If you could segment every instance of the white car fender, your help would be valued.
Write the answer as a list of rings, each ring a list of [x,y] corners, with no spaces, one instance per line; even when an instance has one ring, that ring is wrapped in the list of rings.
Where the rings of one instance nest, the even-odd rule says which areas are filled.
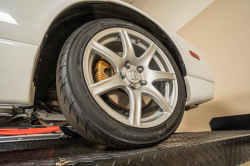
[[[5,1],[0,1],[0,41],[2,41],[17,44],[11,46],[5,43],[0,44],[1,56],[0,66],[7,66],[8,71],[0,72],[0,89],[1,93],[0,98],[0,104],[21,105],[33,105],[34,87],[32,79],[35,63],[36,63],[38,50],[47,31],[54,19],[62,12],[69,7],[77,3],[90,1],[92,0],[22,0],[18,1],[12,0],[7,0]],[[98,0],[101,1],[113,3],[127,7],[137,12],[151,20],[164,30],[173,41],[178,49],[181,55],[187,70],[187,77],[194,77],[193,81],[189,81],[189,87],[186,87],[188,93],[190,103],[187,101],[186,105],[204,102],[213,98],[213,92],[208,94],[199,94],[199,101],[197,98],[197,93],[193,93],[195,86],[198,82],[194,82],[194,80],[200,79],[213,85],[214,79],[210,68],[206,61],[198,49],[197,49],[181,37],[162,25],[142,11],[124,2],[117,0]],[[200,57],[200,61],[191,56],[189,52],[190,50],[196,53]],[[15,82],[16,75],[13,70],[20,72],[17,78],[20,78],[19,83]],[[202,88],[206,88],[204,83]],[[22,54],[22,58],[20,58],[20,54]],[[20,94],[16,95],[17,91]],[[15,49],[17,51],[10,51]],[[96,0],[92,2],[98,2]]]

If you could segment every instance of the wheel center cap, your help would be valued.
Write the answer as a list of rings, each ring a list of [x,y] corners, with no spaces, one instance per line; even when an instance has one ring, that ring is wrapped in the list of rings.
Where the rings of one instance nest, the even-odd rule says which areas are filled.
[[[122,69],[121,73],[124,73],[125,74],[125,78],[123,80],[129,87],[132,84],[136,85],[135,86],[135,88],[137,88],[141,87],[140,82],[140,81],[144,79],[143,74],[138,71],[137,72],[137,68],[138,67],[131,65],[129,69],[125,67]]]
[[[129,70],[128,73],[128,77],[130,80],[137,81],[139,78],[139,73],[135,70],[131,69],[133,70]]]
[[[137,68],[133,68],[133,67],[129,69],[126,71],[126,78],[127,78],[129,82],[134,83],[139,83],[139,82],[142,78],[141,72],[140,74],[136,69]]]

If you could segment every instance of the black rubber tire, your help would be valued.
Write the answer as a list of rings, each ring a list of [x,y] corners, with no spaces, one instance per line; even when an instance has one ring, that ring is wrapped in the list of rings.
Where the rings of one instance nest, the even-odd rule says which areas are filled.
[[[61,131],[66,135],[74,138],[82,138],[81,135],[80,135],[76,132],[73,130],[65,126],[61,127],[60,126]]]
[[[136,25],[125,21],[114,19],[100,19],[88,23],[78,28],[68,39],[65,43],[61,51],[57,66],[57,73],[56,78],[58,99],[62,111],[69,123],[74,129],[77,132],[86,139],[94,143],[98,143],[112,147],[125,149],[140,148],[151,146],[161,142],[171,135],[177,128],[182,118],[184,110],[185,98],[186,97],[183,79],[177,66],[174,60],[166,48],[153,36],[148,32]],[[143,129],[131,127],[117,121],[107,114],[97,103],[89,91],[89,90],[84,79],[83,67],[82,65],[85,48],[92,37],[99,32],[106,29],[115,27],[128,28],[136,31],[146,36],[156,43],[164,52],[170,61],[176,74],[178,85],[178,100],[174,111],[168,120],[161,124],[155,127]]]

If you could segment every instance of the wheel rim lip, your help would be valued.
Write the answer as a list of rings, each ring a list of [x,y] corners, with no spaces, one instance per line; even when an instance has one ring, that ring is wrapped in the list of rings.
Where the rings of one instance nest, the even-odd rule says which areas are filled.
[[[178,93],[178,86],[177,79],[171,81],[173,81],[173,87],[174,99],[172,99],[172,105],[174,109],[171,113],[161,113],[156,111],[155,113],[147,117],[141,118],[141,126],[135,126],[131,124],[129,119],[127,117],[123,116],[111,108],[104,102],[100,96],[101,95],[95,95],[95,96],[91,93],[90,88],[89,91],[92,96],[102,109],[113,118],[118,121],[124,124],[132,127],[141,128],[148,128],[157,126],[161,124],[167,120],[173,113],[177,103]],[[103,30],[94,35],[88,43],[84,52],[83,63],[83,67],[84,77],[88,87],[89,88],[89,85],[93,84],[94,82],[92,75],[92,69],[91,69],[93,61],[94,56],[90,56],[92,55],[92,49],[89,45],[91,44],[89,44],[92,40],[99,41],[102,37],[115,33],[119,33],[119,29],[126,29],[130,35],[138,36],[139,38],[149,42],[153,42],[151,39],[137,31],[130,29],[121,27],[121,28],[111,28]],[[167,57],[165,53],[160,49],[158,45],[154,42],[155,43],[158,47],[158,51],[159,55],[164,59],[165,66],[166,65],[170,71],[176,75],[171,63],[170,62]],[[156,120],[152,121],[150,121],[150,120],[155,118],[160,115],[162,116]],[[156,56],[152,57],[155,58]]]

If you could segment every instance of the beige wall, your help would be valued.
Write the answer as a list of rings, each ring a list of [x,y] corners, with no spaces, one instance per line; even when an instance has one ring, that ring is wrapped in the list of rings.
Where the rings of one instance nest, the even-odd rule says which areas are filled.
[[[215,0],[123,0],[129,2],[134,2],[131,4],[145,12],[155,19],[169,28],[176,32],[178,30],[184,25],[188,22],[205,8]]]
[[[194,45],[201,51],[213,70],[215,78],[215,99],[200,106],[199,108],[185,112],[183,120],[177,131],[179,132],[188,131],[203,131],[210,130],[209,121],[214,117],[226,116],[242,114],[250,114],[250,0],[216,0],[214,2],[178,31],[177,33],[186,39]]]

